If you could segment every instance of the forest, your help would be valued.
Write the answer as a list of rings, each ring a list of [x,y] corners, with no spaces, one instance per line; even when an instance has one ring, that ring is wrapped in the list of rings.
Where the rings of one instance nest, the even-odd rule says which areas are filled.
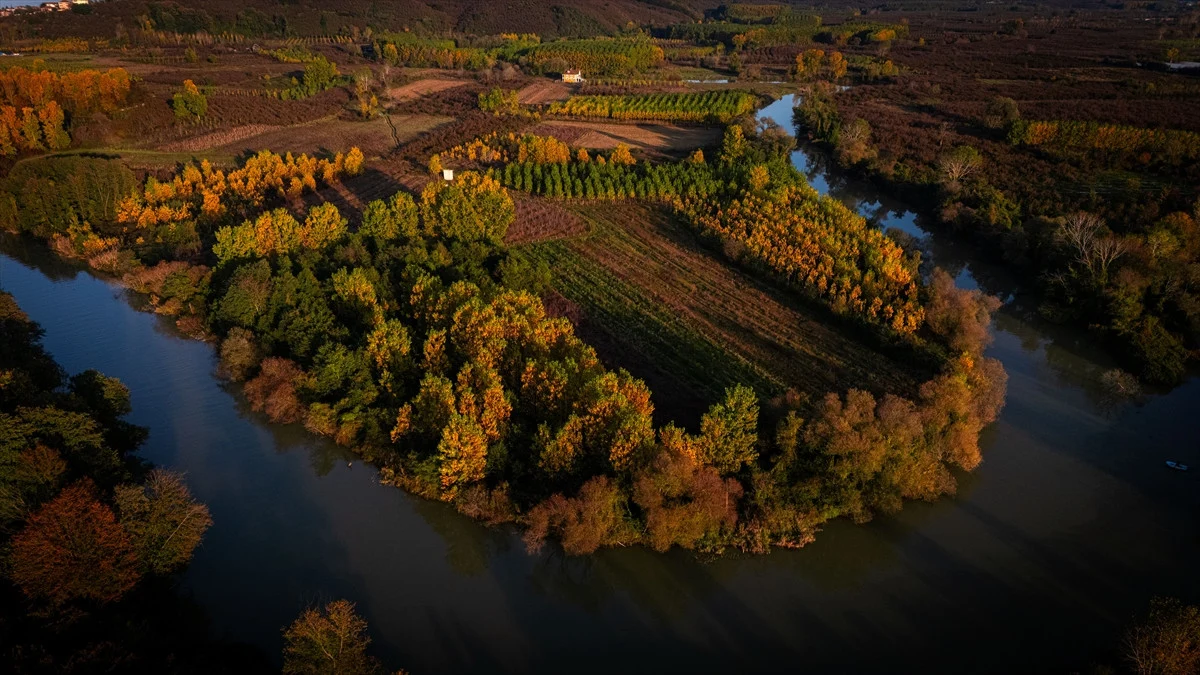
[[[90,70],[61,74],[37,68],[30,70],[20,67],[0,70],[0,157],[16,155],[21,152],[66,149],[72,140],[66,130],[69,123],[68,117],[83,116],[93,112],[112,112],[126,101],[130,88],[130,75],[123,69],[112,69],[105,72]]]

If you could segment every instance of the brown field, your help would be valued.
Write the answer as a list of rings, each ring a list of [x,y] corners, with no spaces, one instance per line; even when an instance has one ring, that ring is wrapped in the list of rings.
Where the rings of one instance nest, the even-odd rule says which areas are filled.
[[[620,143],[624,143],[635,149],[651,154],[664,155],[683,155],[695,149],[714,145],[721,137],[721,130],[713,127],[682,127],[671,125],[645,124],[616,124],[552,120],[543,122],[532,129],[532,133],[553,136],[573,145],[590,149],[607,150],[614,148]]]
[[[283,101],[262,96],[242,95],[209,95],[209,113],[199,124],[181,124],[176,120],[169,103],[172,94],[177,87],[143,84],[135,88],[129,108],[114,116],[107,129],[84,129],[84,137],[92,136],[101,138],[105,144],[118,144],[120,138],[124,143],[141,148],[157,148],[209,136],[196,144],[211,147],[213,142],[221,143],[221,135],[241,127],[271,126],[286,127],[311,123],[331,118],[345,109],[350,101],[350,94],[343,88],[333,89],[301,101]],[[223,143],[229,144],[244,137],[238,132]],[[93,124],[90,120],[85,127]]]
[[[563,100],[569,97],[570,91],[566,84],[562,82],[542,79],[528,85],[518,91],[518,101],[524,105],[538,105]]]
[[[399,102],[422,97],[431,94],[470,84],[468,80],[436,79],[423,79],[402,86],[393,88],[388,90],[388,97],[393,101]]]
[[[519,245],[577,236],[586,232],[587,226],[583,218],[554,201],[532,197],[525,193],[512,191],[516,213],[514,220],[507,232],[505,240],[508,245]]]
[[[217,150],[234,153],[267,149],[277,152],[309,153],[330,153],[343,152],[354,146],[358,147],[368,156],[377,156],[389,153],[401,143],[450,120],[445,118],[417,115],[391,117],[395,132],[386,117],[365,121],[328,118],[309,123],[284,127],[266,127],[261,133],[240,137],[213,147]],[[220,138],[224,131],[193,140],[199,141],[209,137]]]
[[[750,384],[766,397],[778,396],[790,390],[814,397],[855,387],[878,393],[914,394],[918,382],[930,376],[915,365],[904,364],[874,348],[819,310],[808,308],[795,297],[727,264],[719,255],[700,248],[691,234],[662,208],[631,203],[579,205],[571,207],[591,223],[587,235],[571,239],[542,242],[515,249],[516,253],[547,261],[555,274],[554,289],[567,300],[565,314],[581,314],[580,331],[610,365],[625,367],[649,383],[665,418],[691,422],[729,386],[738,383]]]
[[[193,137],[188,139],[167,143],[161,146],[161,150],[168,152],[197,152],[234,144],[278,129],[278,126],[257,124],[259,125],[246,125]]]

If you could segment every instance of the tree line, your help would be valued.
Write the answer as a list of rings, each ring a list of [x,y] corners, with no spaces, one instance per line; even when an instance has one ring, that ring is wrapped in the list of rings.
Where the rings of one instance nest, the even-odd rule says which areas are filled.
[[[752,111],[757,103],[757,97],[746,91],[710,91],[701,93],[627,95],[578,95],[561,102],[552,103],[547,109],[548,114],[576,117],[605,118],[624,120],[681,121],[692,122],[717,122],[725,124]]]
[[[125,69],[112,69],[107,71],[87,70],[69,73],[58,73],[37,67],[33,69],[15,67],[0,71],[0,156],[10,156],[22,153],[64,149],[70,145],[69,119],[96,111],[112,112],[125,102],[130,88],[130,77]]]
[[[387,34],[377,38],[373,43],[373,49],[377,59],[396,66],[453,69],[464,69],[474,71],[486,69],[494,64],[494,59],[483,49],[468,47],[459,47],[454,40],[429,38],[419,38],[404,34]]]
[[[627,39],[600,38],[549,42],[533,46],[523,55],[535,72],[561,72],[567,69],[580,69],[587,75],[605,76],[626,75],[644,71],[664,61],[663,50],[645,37]]]
[[[1154,129],[1096,122],[1051,120],[1029,120],[1017,119],[1009,126],[1008,141],[1014,145],[1024,145],[1053,148],[1061,152],[1072,151],[1092,152],[1132,160],[1141,163],[1154,162],[1176,167],[1200,160],[1200,133],[1167,129]]]

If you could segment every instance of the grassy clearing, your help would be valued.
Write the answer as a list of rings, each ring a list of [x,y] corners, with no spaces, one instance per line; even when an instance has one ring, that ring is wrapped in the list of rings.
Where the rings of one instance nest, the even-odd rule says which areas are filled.
[[[601,354],[624,366],[657,385],[652,389],[661,397],[683,398],[687,408],[716,401],[727,385],[747,383],[768,399],[790,390],[815,397],[853,387],[874,391],[910,394],[928,374],[899,363],[862,342],[852,333],[832,325],[826,317],[801,305],[785,293],[760,282],[698,247],[689,233],[658,207],[630,204],[574,206],[589,223],[589,233],[577,238],[537,243],[517,248],[515,254],[547,262],[555,274],[554,289],[583,310],[589,330],[603,332]]]

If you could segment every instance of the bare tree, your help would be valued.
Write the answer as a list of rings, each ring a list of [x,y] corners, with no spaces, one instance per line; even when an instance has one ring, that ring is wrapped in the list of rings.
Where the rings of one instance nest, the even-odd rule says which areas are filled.
[[[1193,675],[1200,666],[1200,608],[1184,605],[1174,598],[1156,598],[1152,601],[1148,616],[1142,621],[1130,628],[1124,639],[1124,654],[1136,675]]]
[[[1129,250],[1126,242],[1107,232],[1104,221],[1096,215],[1081,211],[1067,217],[1057,234],[1058,240],[1072,250],[1075,257],[1075,261],[1086,269],[1094,281],[1106,281],[1111,265]]]
[[[938,165],[945,177],[948,186],[956,187],[961,181],[977,171],[982,165],[982,158],[976,149],[970,146],[963,145],[957,147],[941,156],[938,161]]]

